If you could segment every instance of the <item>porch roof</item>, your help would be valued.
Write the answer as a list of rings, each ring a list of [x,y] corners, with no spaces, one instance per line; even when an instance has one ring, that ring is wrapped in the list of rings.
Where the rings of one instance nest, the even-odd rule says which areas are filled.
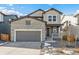
[[[47,26],[58,26],[58,27],[62,25],[63,24],[47,24]]]

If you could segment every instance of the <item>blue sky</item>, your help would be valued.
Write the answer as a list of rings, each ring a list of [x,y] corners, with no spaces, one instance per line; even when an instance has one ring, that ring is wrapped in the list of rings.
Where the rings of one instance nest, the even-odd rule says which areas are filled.
[[[78,9],[79,11],[79,4],[0,4],[0,10],[4,10],[2,11],[8,13],[9,12],[10,14],[11,12],[23,15],[28,14],[35,10],[40,9],[46,10],[50,8],[54,8],[57,9],[67,15],[69,15],[74,14]],[[9,11],[7,12],[5,11]]]

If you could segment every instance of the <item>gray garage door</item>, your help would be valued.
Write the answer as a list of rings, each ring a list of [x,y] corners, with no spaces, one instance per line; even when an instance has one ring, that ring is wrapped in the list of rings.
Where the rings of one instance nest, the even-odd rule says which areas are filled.
[[[20,41],[23,42],[21,41],[26,42],[24,41],[31,42],[40,42],[41,38],[41,32],[39,31],[16,31],[16,41]]]

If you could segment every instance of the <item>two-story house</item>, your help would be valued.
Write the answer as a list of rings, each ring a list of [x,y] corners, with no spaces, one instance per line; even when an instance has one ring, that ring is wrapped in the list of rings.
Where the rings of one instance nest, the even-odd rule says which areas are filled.
[[[48,10],[43,13],[43,20],[47,22],[47,28],[46,26],[47,35],[48,38],[54,37],[52,38],[59,38],[60,34],[60,30],[61,22],[61,14],[63,13],[53,8],[52,8]]]
[[[62,12],[58,11],[57,9],[51,8],[52,9],[47,9],[49,10],[45,11],[41,9],[39,9],[23,17],[16,19],[15,20],[11,22],[11,41],[21,41],[22,43],[22,41],[26,42],[24,41],[29,42],[27,41],[32,42],[39,42],[47,39],[48,41],[50,37],[52,40],[53,38],[52,37],[56,38],[60,38],[59,34],[60,34],[61,19]]]

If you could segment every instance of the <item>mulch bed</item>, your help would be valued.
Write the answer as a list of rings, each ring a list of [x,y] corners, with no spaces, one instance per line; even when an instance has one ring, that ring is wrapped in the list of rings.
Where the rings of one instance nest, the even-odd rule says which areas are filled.
[[[48,53],[47,54],[51,55],[51,54],[54,55],[79,55],[79,48],[70,48],[72,49],[68,48],[54,48],[57,49],[53,51],[53,48],[51,52],[53,53],[50,54],[50,52]],[[72,54],[67,54],[62,51],[65,50],[71,50],[75,52]],[[44,49],[42,55],[46,54],[46,53],[44,53]]]

